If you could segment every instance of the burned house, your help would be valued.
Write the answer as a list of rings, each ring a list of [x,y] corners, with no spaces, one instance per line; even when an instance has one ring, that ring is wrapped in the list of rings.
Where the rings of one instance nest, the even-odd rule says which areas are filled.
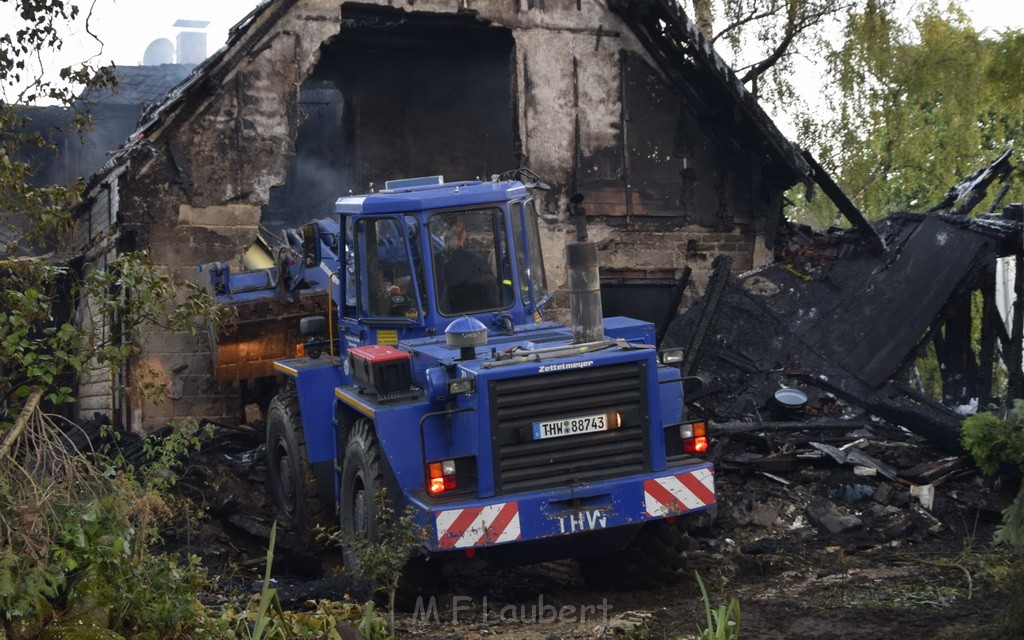
[[[636,307],[625,284],[673,293],[644,313],[659,317],[675,311],[684,276],[701,292],[713,255],[730,255],[737,273],[767,262],[781,216],[784,190],[814,175],[806,159],[784,138],[677,4],[668,0],[617,0],[607,5],[589,0],[416,2],[400,3],[271,0],[258,7],[232,30],[227,45],[204,62],[162,101],[149,109],[125,146],[91,179],[79,217],[77,249],[98,267],[125,251],[146,251],[179,285],[194,279],[197,264],[236,259],[263,228],[274,231],[329,214],[338,195],[363,192],[392,178],[442,174],[450,179],[481,178],[527,166],[552,187],[541,200],[549,280],[558,285],[568,196],[583,193],[593,239],[599,242],[609,312]],[[242,400],[211,376],[209,338],[152,333],[142,337],[143,358],[132,366],[159,371],[171,399],[159,405],[115,395],[109,376],[80,381],[79,411],[88,416],[97,410],[136,430],[150,429],[176,416],[239,417]],[[253,350],[290,349],[289,344],[242,346],[238,358],[254,357]]]

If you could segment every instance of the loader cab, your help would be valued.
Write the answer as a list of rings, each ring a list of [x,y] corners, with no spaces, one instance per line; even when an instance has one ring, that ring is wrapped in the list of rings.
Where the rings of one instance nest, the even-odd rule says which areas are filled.
[[[514,326],[540,320],[547,294],[536,213],[531,197],[520,182],[509,181],[442,183],[392,186],[375,194],[342,198],[336,204],[345,238],[347,267],[339,272],[346,301],[340,307],[340,323],[347,335],[349,344],[396,344],[398,340],[440,334],[456,317],[473,316],[495,330],[512,331]]]

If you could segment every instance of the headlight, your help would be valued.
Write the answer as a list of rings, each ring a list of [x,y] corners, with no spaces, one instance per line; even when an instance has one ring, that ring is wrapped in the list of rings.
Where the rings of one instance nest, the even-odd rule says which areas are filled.
[[[663,365],[677,365],[683,362],[684,358],[684,350],[681,348],[675,348],[673,349],[666,349],[659,352],[658,355],[659,362]]]
[[[447,388],[449,396],[471,393],[474,391],[475,385],[474,383],[475,379],[471,377],[451,379],[447,383]]]

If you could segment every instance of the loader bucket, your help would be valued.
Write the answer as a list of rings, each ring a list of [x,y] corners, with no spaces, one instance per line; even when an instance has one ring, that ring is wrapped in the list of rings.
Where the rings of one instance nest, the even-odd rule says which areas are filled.
[[[216,382],[221,385],[237,381],[253,380],[274,375],[273,362],[278,359],[295,357],[295,346],[303,341],[299,328],[300,320],[309,315],[328,315],[328,295],[322,291],[305,291],[284,300],[270,297],[254,301],[224,304],[235,312],[212,337],[214,370]]]

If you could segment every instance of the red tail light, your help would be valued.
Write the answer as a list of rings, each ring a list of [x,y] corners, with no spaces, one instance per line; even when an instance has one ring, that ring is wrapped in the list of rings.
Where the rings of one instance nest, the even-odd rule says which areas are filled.
[[[694,422],[696,423],[685,424],[680,426],[680,434],[682,439],[684,453],[699,454],[706,453],[709,447],[709,442],[706,433],[706,428],[704,422]]]
[[[443,461],[431,462],[428,466],[428,475],[427,490],[429,495],[437,495],[457,488],[457,484],[455,464],[454,460],[445,460]]]

